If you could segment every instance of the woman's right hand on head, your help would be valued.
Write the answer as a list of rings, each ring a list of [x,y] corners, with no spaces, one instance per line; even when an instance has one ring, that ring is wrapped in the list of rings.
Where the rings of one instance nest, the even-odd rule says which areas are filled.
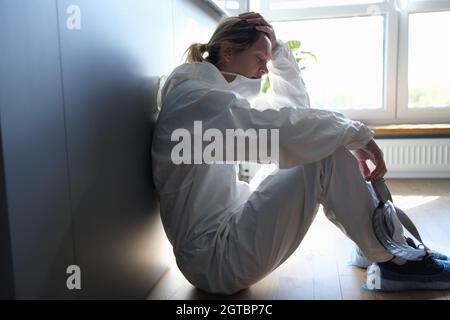
[[[246,20],[249,24],[254,24],[256,29],[260,31],[265,33],[269,38],[271,42],[272,46],[272,51],[274,51],[278,45],[274,29],[273,28],[259,13],[252,12],[249,12],[245,13],[239,14],[239,18]]]

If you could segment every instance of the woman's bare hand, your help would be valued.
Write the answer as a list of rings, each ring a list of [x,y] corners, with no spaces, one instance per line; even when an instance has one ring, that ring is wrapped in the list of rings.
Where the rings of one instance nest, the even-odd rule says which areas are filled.
[[[248,13],[243,13],[239,15],[239,18],[243,19],[250,23],[250,24],[254,24],[256,29],[260,31],[265,33],[269,38],[271,42],[272,46],[272,51],[274,51],[278,45],[273,27],[258,13],[252,12],[246,12]]]
[[[355,151],[354,153],[359,162],[361,167],[363,171],[364,176],[367,181],[375,181],[380,179],[386,174],[387,170],[385,162],[383,158],[383,154],[381,150],[372,138],[366,146]],[[369,160],[376,166],[374,170],[371,173],[366,161]]]

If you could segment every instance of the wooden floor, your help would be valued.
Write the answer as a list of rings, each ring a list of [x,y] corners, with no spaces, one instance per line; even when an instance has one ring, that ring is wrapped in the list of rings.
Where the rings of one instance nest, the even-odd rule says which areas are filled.
[[[321,210],[305,238],[297,250],[287,261],[271,274],[259,282],[249,288],[231,296],[221,296],[208,294],[196,289],[184,278],[175,265],[165,274],[148,295],[148,299],[267,299],[329,299],[333,300],[352,299],[450,299],[450,291],[391,293],[375,293],[366,291],[361,288],[366,278],[366,271],[350,266],[348,262],[353,245],[333,224],[326,219]],[[389,180],[388,184],[393,194],[396,205],[404,209],[419,229],[425,242],[432,248],[450,254],[450,180]]]

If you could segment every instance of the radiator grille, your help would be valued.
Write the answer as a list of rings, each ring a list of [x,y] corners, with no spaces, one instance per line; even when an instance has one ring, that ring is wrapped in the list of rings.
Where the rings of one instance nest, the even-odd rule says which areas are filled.
[[[432,178],[437,177],[447,178],[450,177],[450,139],[393,139],[385,140],[381,139],[377,141],[384,154],[385,159],[389,172],[388,176],[417,177],[428,177]]]

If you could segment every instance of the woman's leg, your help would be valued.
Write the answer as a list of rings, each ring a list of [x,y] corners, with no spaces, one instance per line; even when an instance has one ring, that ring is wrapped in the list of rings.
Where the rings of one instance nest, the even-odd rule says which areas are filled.
[[[376,204],[367,184],[362,176],[356,159],[346,148],[340,148],[332,155],[321,161],[307,165],[281,170],[265,179],[251,196],[242,211],[231,219],[224,229],[219,231],[216,255],[218,266],[217,280],[218,288],[213,288],[215,292],[231,293],[247,287],[259,280],[275,269],[295,251],[309,228],[317,212],[319,204],[323,204],[327,217],[331,220],[348,236],[355,241],[369,259],[376,261],[386,261],[392,258],[376,239],[372,226],[372,215]]]

